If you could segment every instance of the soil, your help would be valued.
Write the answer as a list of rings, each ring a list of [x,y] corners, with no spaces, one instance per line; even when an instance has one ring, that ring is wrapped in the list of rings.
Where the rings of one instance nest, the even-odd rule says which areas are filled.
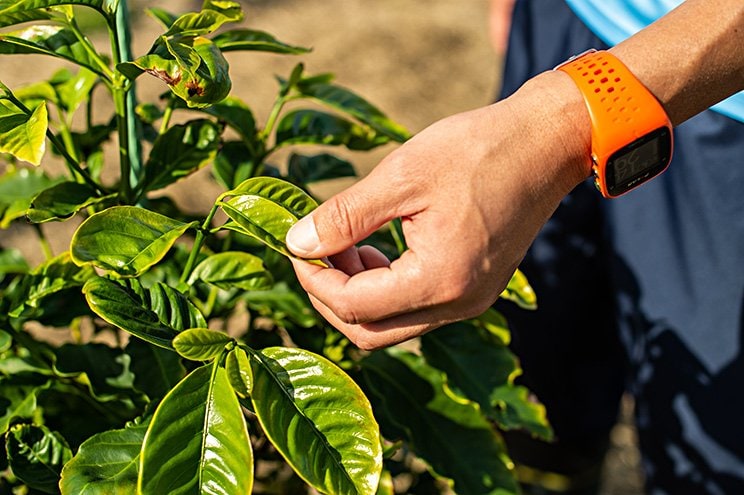
[[[243,26],[270,32],[284,42],[313,48],[313,52],[299,57],[256,53],[228,53],[233,83],[233,94],[245,100],[253,109],[259,122],[265,122],[278,87],[273,76],[286,77],[297,62],[304,61],[307,73],[334,72],[338,83],[353,89],[415,133],[440,118],[490,103],[499,86],[500,59],[490,48],[488,33],[488,0],[431,0],[424,2],[409,0],[315,0],[244,0],[246,16]],[[613,450],[609,457],[605,486],[602,493],[606,495],[627,495],[641,493],[633,425],[628,419],[628,405],[624,419],[613,434]],[[62,66],[36,56],[2,57],[0,64],[0,79],[11,88],[49,76],[56,67]],[[220,191],[202,172],[199,177],[175,188],[178,202],[187,210],[206,211]],[[155,37],[161,32],[158,23],[146,16],[138,16],[132,32],[135,54],[145,53]],[[0,243],[4,246],[27,246],[34,242],[32,228],[15,227],[0,233]],[[75,222],[68,222],[63,226],[44,227],[56,253],[65,250]],[[388,146],[370,153],[349,155],[363,176],[394,147]],[[154,78],[141,77],[139,89],[142,101],[155,99],[165,88]],[[174,12],[198,9],[202,2],[177,0],[168,2],[167,8]],[[97,118],[106,119],[112,108],[102,100],[96,109]],[[329,188],[317,192],[322,196],[348,185],[350,181],[340,180]],[[149,4],[142,0],[129,0],[135,12]],[[91,36],[104,47],[107,41],[103,32]],[[24,251],[38,257],[31,262],[41,261],[41,253],[34,247]],[[59,164],[52,159],[48,166],[58,168]]]

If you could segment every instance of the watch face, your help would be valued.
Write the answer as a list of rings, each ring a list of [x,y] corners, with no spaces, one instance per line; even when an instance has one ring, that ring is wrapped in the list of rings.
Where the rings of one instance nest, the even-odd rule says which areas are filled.
[[[665,126],[647,134],[625,146],[611,155],[607,162],[605,174],[607,190],[610,196],[618,196],[658,175],[666,169],[671,158],[672,146],[672,139],[671,130]]]

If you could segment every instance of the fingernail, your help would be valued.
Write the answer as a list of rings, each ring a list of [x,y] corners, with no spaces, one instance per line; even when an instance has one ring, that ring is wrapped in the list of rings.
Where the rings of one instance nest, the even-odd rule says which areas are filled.
[[[289,231],[286,237],[286,243],[289,249],[295,254],[301,256],[309,256],[321,246],[314,222],[311,216],[306,216],[297,222]]]

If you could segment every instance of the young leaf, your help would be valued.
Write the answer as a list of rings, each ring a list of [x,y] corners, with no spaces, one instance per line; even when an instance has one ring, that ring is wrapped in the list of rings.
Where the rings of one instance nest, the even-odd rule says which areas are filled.
[[[195,361],[207,361],[215,358],[221,354],[229,343],[234,340],[224,333],[204,328],[191,328],[179,333],[173,340],[172,344],[177,353],[183,357]]]
[[[253,380],[253,374],[249,356],[243,348],[235,347],[226,356],[225,366],[228,379],[233,389],[238,396],[243,399],[247,398],[252,394]]]
[[[27,12],[35,10],[63,5],[77,5],[90,7],[95,9],[106,15],[111,15],[115,13],[118,5],[118,0],[6,0],[0,4],[0,19],[7,15]]]
[[[0,152],[8,153],[20,160],[26,161],[38,167],[45,152],[45,142],[48,123],[48,117],[45,103],[41,103],[33,109],[31,114],[12,110],[0,104]]]
[[[131,206],[117,206],[105,210],[88,217],[78,228],[71,240],[72,260],[79,265],[89,263],[101,269],[113,271],[122,276],[137,276],[162,259],[180,236],[189,228],[196,226],[198,222],[184,223],[145,209]]]
[[[102,77],[107,78],[106,74],[102,71],[100,63],[91,54],[86,46],[75,34],[71,29],[56,25],[42,25],[38,24],[18,31],[0,34],[0,54],[44,54],[64,59],[87,68]]]
[[[248,253],[236,251],[228,251],[211,255],[199,264],[194,270],[189,280],[190,285],[200,280],[225,290],[232,288],[238,288],[244,290],[263,290],[271,288],[273,284],[272,274],[265,269],[262,259]]]
[[[151,401],[156,402],[167,394],[185,375],[186,371],[178,354],[150,344],[139,338],[132,336],[124,351],[131,357],[130,369],[134,374],[134,388],[146,394]]]
[[[101,277],[97,277],[88,281],[83,288],[83,292],[92,311],[109,323],[129,332],[146,341],[164,348],[172,349],[172,339],[181,331],[188,328],[207,327],[205,319],[192,303],[181,293],[162,283],[157,283],[149,289],[145,288],[135,279],[116,281]]]
[[[81,209],[113,199],[115,194],[102,197],[91,186],[71,181],[67,181],[52,186],[44,190],[34,197],[30,206],[26,213],[27,219],[33,223],[40,223],[68,219]]]
[[[367,399],[353,380],[335,365],[326,359],[302,349],[275,347],[254,352],[251,360],[254,382],[251,396],[255,412],[267,436],[296,472],[309,484],[322,493],[373,495],[377,488],[382,468],[382,450],[378,427]]]
[[[370,397],[374,404],[386,438],[402,438],[407,441],[412,451],[426,462],[436,474],[452,479],[454,492],[463,494],[504,495],[519,493],[517,484],[509,468],[510,462],[507,457],[502,439],[484,416],[476,404],[452,393],[442,372],[428,365],[421,356],[393,348],[375,353],[362,361],[364,383],[373,391]]]
[[[64,439],[57,433],[51,431],[44,426],[38,426],[23,424],[14,426],[8,433],[6,440],[6,448],[9,464],[15,476],[30,488],[46,493],[53,494],[58,493],[57,485],[62,467],[72,456],[70,449]]]
[[[106,431],[92,436],[80,445],[78,452],[62,469],[60,485],[61,495],[99,495],[132,494],[136,492],[140,451],[149,424],[149,420],[129,423],[122,429]]]
[[[328,106],[352,116],[382,134],[387,136],[396,141],[403,142],[411,136],[403,127],[389,119],[378,109],[370,103],[355,93],[343,87],[322,81],[318,81],[312,78],[305,78],[295,86],[301,95],[315,99]]]
[[[505,289],[500,296],[501,298],[509,300],[515,303],[520,307],[525,309],[532,310],[537,308],[536,294],[528,282],[526,277],[521,271],[517,270],[513,275]]]
[[[266,177],[259,177],[245,180],[235,189],[226,193],[222,197],[231,196],[229,200],[219,202],[220,207],[235,222],[230,228],[253,237],[286,256],[292,256],[285,244],[286,233],[297,221],[317,207],[317,203],[301,189],[287,182],[278,179]]]
[[[194,172],[214,159],[220,142],[221,128],[211,121],[202,119],[172,126],[164,133],[158,136],[154,143],[145,167],[145,176],[141,186],[143,192],[151,191],[165,187]]]
[[[302,47],[289,45],[278,40],[270,34],[262,31],[243,29],[233,29],[221,33],[212,39],[213,43],[219,47],[222,52],[236,51],[240,50],[245,51],[260,51],[284,54],[290,54],[294,55],[307,53],[312,50]]]
[[[253,459],[246,423],[239,403],[229,384],[225,370],[216,362],[196,369],[180,382],[163,400],[154,415],[142,445],[140,461],[140,475],[137,494],[146,495],[162,495],[168,493],[205,493],[224,495],[246,494],[251,493],[253,478]]]
[[[468,323],[462,322],[448,325],[427,334],[421,338],[421,351],[428,364],[446,373],[450,385],[457,389],[469,399],[478,403],[485,414],[505,429],[523,428],[533,434],[547,440],[553,436],[546,418],[544,407],[536,401],[527,401],[526,389],[522,391],[513,384],[514,378],[521,373],[518,361],[510,349],[484,329],[478,328]]]
[[[351,163],[332,155],[323,153],[318,155],[309,156],[294,154],[290,156],[288,168],[288,176],[294,180],[301,184],[310,184],[316,182],[344,177],[356,177],[356,171]]]
[[[276,135],[276,146],[302,144],[343,145],[352,150],[368,150],[388,142],[390,138],[386,135],[378,133],[371,129],[354,123],[336,115],[315,110],[302,109],[289,112],[282,119],[277,126]]]
[[[221,0],[216,2],[205,1],[204,9],[199,12],[194,12],[185,14],[178,17],[172,22],[164,36],[172,36],[176,35],[189,36],[201,36],[212,33],[218,29],[224,24],[230,22],[238,22],[242,20],[243,16],[242,10],[239,3],[230,1]]]

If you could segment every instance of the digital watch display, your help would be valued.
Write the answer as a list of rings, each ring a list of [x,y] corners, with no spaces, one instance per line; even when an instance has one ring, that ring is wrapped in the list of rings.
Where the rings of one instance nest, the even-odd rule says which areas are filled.
[[[590,50],[571,59],[555,68],[566,73],[572,78],[583,95],[592,122],[591,139],[591,159],[595,185],[604,196],[610,198],[622,195],[663,172],[671,161],[673,146],[672,126],[662,106],[651,93],[630,71],[624,64],[608,51]]]

